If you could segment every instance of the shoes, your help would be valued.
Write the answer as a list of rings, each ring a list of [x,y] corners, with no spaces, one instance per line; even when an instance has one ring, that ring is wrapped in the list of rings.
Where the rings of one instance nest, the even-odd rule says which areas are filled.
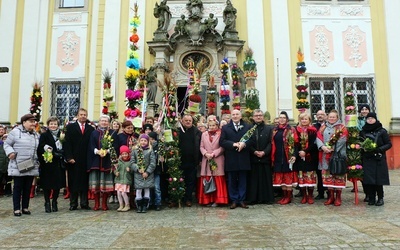
[[[218,205],[218,204],[214,202],[211,206],[212,207],[217,207]]]
[[[122,205],[121,204],[117,210],[119,212],[125,207]]]
[[[156,205],[155,209],[156,211],[160,211],[161,210],[161,206],[160,205]]]
[[[322,194],[318,194],[315,198],[315,200],[319,200],[324,199],[324,194],[320,195]]]
[[[243,202],[240,202],[240,206],[245,209],[246,209],[250,208]]]
[[[45,202],[45,212],[47,213],[51,213],[51,209],[50,202]]]
[[[81,209],[86,210],[91,210],[91,208],[87,205],[81,205]]]
[[[354,187],[351,191],[351,192],[355,192],[355,191]]]
[[[119,211],[124,212],[125,212],[130,210],[130,206],[128,205],[127,205]]]
[[[31,212],[27,209],[23,209],[22,212],[22,214],[31,215]]]
[[[302,197],[303,195],[302,196],[302,191],[301,190],[293,197]]]
[[[378,199],[378,200],[375,205],[376,206],[380,206],[384,205],[384,203],[383,199]]]
[[[76,210],[77,210],[77,206],[70,206],[69,210],[71,211]]]
[[[187,207],[191,207],[192,205],[193,204],[189,201],[188,201],[185,203]]]
[[[14,216],[20,217],[22,214],[20,210],[16,210],[15,212],[14,210]]]
[[[237,207],[236,203],[232,203],[230,207],[230,209],[235,209]]]
[[[366,196],[363,201],[365,202],[369,202],[369,198],[370,197]]]
[[[53,200],[52,203],[52,212],[57,212],[58,210],[58,205],[57,201]]]

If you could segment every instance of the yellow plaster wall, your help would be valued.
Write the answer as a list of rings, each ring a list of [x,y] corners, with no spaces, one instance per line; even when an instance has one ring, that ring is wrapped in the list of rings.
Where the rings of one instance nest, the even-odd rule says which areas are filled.
[[[10,121],[12,124],[17,121],[19,121],[18,112],[20,83],[21,65],[22,39],[24,16],[24,9],[25,5],[23,0],[18,0],[17,2],[15,26],[14,47],[12,64],[11,73],[11,81],[12,86],[10,96],[10,101],[9,105],[10,113]]]
[[[296,97],[297,91],[295,87],[297,73],[295,71],[296,64],[298,60],[297,59],[297,54],[299,47],[303,50],[303,41],[302,37],[303,37],[301,17],[301,11],[300,0],[287,0],[288,2],[289,31],[290,41],[291,62],[292,68],[291,72],[292,78],[292,96],[293,118],[297,122],[297,117],[299,113],[296,108],[297,95]]]
[[[391,104],[390,91],[389,77],[388,66],[388,50],[386,40],[387,37],[386,32],[385,16],[384,5],[384,1],[370,1],[371,13],[371,19],[372,35],[374,58],[374,63],[376,87],[376,95],[377,109],[378,117],[384,126],[388,128],[392,113],[391,108]]]
[[[237,56],[237,64],[241,67],[242,67],[244,59],[244,50],[249,47],[248,46],[247,42],[248,38],[247,25],[248,25],[247,16],[247,1],[239,0],[232,0],[232,4],[237,10],[236,29],[238,32],[239,40],[241,40],[245,41],[243,48],[243,49]],[[224,21],[220,20],[218,20],[222,22]]]

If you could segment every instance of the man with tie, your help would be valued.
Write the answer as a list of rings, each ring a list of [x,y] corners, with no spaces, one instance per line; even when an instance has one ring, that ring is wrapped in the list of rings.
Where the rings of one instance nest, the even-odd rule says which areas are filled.
[[[245,209],[249,208],[244,202],[246,197],[247,175],[248,171],[251,169],[250,156],[250,148],[253,144],[253,138],[246,142],[240,142],[241,137],[252,127],[248,124],[244,123],[240,110],[233,110],[231,114],[231,121],[226,125],[222,127],[220,140],[219,143],[225,150],[225,171],[227,176],[229,197],[231,201],[230,209],[235,209],[238,205]]]
[[[80,207],[86,210],[90,209],[88,202],[88,184],[87,161],[89,141],[91,133],[94,129],[87,121],[87,110],[83,108],[80,108],[77,115],[77,121],[67,125],[64,148],[65,148],[65,158],[68,162],[67,166],[68,176],[68,184],[70,191],[70,206],[69,210],[76,210],[78,206],[78,196],[80,196]]]

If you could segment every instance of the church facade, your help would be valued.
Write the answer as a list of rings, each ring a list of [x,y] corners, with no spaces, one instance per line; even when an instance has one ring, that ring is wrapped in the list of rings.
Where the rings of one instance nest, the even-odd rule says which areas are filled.
[[[400,3],[396,0],[231,0],[95,0],[55,0],[51,1],[35,0],[0,0],[0,29],[3,35],[0,44],[0,67],[7,67],[9,71],[0,74],[2,108],[0,112],[0,122],[13,124],[18,121],[20,116],[29,112],[32,83],[39,82],[43,85],[42,122],[52,115],[71,118],[79,107],[87,108],[90,119],[97,120],[103,108],[103,73],[107,70],[112,73],[111,87],[116,109],[122,120],[125,107],[125,77],[132,30],[130,23],[135,11],[135,3],[140,21],[137,31],[139,39],[137,53],[141,67],[156,69],[158,79],[162,82],[164,74],[171,73],[178,85],[178,90],[184,93],[187,85],[187,60],[203,58],[208,62],[208,71],[214,75],[217,86],[220,80],[219,66],[223,58],[242,67],[245,59],[244,51],[250,47],[254,52],[253,58],[257,64],[257,76],[255,87],[259,90],[261,109],[270,112],[273,118],[284,109],[296,122],[299,113],[296,107],[296,72],[297,52],[300,47],[304,54],[310,106],[309,112],[313,115],[320,109],[327,111],[337,109],[344,120],[344,108],[343,98],[347,87],[351,87],[356,97],[356,105],[369,104],[391,136],[393,147],[388,154],[390,168],[400,168],[400,107],[396,99],[396,93],[400,93],[398,62],[400,54],[400,33],[393,25],[400,23]],[[156,13],[164,3],[169,11],[160,15]],[[154,101],[159,104],[162,100],[159,89]],[[227,11],[230,3],[234,10],[229,17]],[[202,79],[203,93],[207,83]]]

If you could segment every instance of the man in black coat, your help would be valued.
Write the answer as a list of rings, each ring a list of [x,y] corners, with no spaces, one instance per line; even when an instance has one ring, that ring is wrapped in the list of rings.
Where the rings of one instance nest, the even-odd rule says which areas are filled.
[[[197,168],[200,162],[200,146],[201,132],[193,124],[193,118],[191,115],[185,114],[182,118],[181,124],[182,128],[179,132],[179,146],[181,157],[181,164],[180,168],[183,172],[186,189],[184,198],[186,206],[191,207],[192,205],[192,194],[195,188]]]
[[[238,205],[244,208],[249,208],[244,202],[246,197],[247,183],[247,172],[251,169],[250,158],[250,149],[253,144],[252,138],[245,142],[240,142],[242,136],[252,127],[248,124],[244,123],[241,119],[242,116],[239,110],[233,110],[231,114],[231,121],[226,125],[222,127],[221,135],[219,143],[225,150],[225,171],[227,175],[229,197],[231,201],[230,209],[235,209]]]
[[[252,138],[254,141],[254,145],[250,147],[251,163],[251,170],[249,176],[249,183],[247,191],[247,201],[253,204],[260,203],[273,204],[274,198],[272,180],[271,155],[271,144],[273,127],[264,123],[263,111],[257,108],[253,113],[253,119],[255,124],[257,124],[257,128],[253,134]]]
[[[87,163],[88,149],[90,136],[94,129],[91,125],[87,123],[87,110],[80,108],[77,115],[77,121],[67,125],[65,137],[65,158],[68,162],[67,167],[69,188],[71,193],[70,198],[70,206],[69,210],[76,210],[78,205],[78,196],[80,196],[80,205],[82,209],[90,209],[88,202],[88,182]]]

